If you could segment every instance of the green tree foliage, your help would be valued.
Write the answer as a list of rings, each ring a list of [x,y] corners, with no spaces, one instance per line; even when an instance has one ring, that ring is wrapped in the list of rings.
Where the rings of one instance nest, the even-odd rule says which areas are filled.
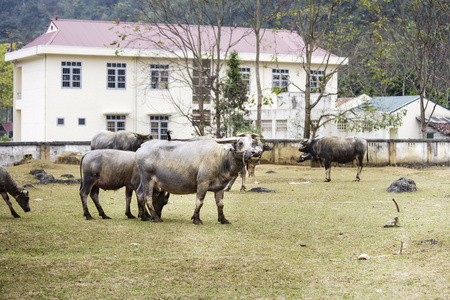
[[[221,119],[221,132],[228,136],[234,136],[239,132],[250,131],[254,131],[251,120],[249,118],[249,111],[245,109],[248,102],[248,84],[242,80],[242,76],[240,69],[241,62],[236,51],[231,52],[227,61],[227,66],[226,77],[221,87],[223,97],[216,108],[220,113]]]

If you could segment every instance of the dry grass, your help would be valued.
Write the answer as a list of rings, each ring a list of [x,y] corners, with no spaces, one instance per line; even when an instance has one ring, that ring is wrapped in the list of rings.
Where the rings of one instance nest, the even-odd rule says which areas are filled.
[[[84,221],[77,185],[37,185],[30,189],[32,212],[24,213],[14,200],[13,205],[22,218],[14,220],[5,204],[0,210],[0,296],[5,299],[39,298],[100,299],[345,299],[449,299],[449,220],[450,168],[430,168],[418,170],[392,167],[364,169],[359,183],[351,182],[356,174],[356,168],[333,168],[330,183],[323,183],[325,170],[299,166],[260,165],[256,170],[256,178],[248,179],[247,189],[259,186],[276,190],[276,193],[240,193],[238,183],[225,196],[225,215],[232,225],[222,225],[217,222],[217,213],[212,194],[208,194],[200,215],[205,225],[195,227],[190,219],[194,209],[194,195],[172,196],[162,215],[164,224],[125,219],[124,190],[100,192],[100,199],[106,213],[114,219]],[[8,169],[19,184],[37,182],[29,173],[30,169],[41,167],[57,178],[67,172],[79,177],[78,166],[55,165],[50,163],[37,161]],[[385,192],[388,186],[402,175],[412,178],[420,189],[416,193],[392,194]],[[394,216],[399,216],[401,228],[383,228],[384,224]],[[356,258],[364,252],[372,258],[363,262]],[[88,204],[92,215],[98,215],[91,200]],[[400,204],[400,214],[396,210],[392,198]],[[402,255],[398,254],[401,242],[405,242]],[[136,202],[133,198],[132,211],[137,214]],[[436,246],[423,241],[436,239]]]

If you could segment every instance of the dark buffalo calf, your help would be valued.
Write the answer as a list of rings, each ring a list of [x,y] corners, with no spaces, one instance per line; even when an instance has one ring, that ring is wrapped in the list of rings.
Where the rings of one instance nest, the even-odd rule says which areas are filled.
[[[325,183],[331,181],[330,174],[332,162],[343,163],[349,163],[355,161],[358,167],[357,175],[355,181],[359,181],[361,172],[363,167],[363,162],[364,154],[367,153],[367,142],[365,139],[358,137],[325,137],[312,140],[310,139],[304,140],[301,144],[299,151],[303,153],[296,162],[301,162],[312,159],[320,161],[321,165],[325,167],[326,171]],[[368,153],[367,155],[367,162],[368,160]]]
[[[16,183],[6,169],[0,166],[0,193],[8,206],[10,210],[12,215],[16,218],[20,218],[20,217],[13,208],[10,200],[8,194],[15,198],[17,202],[20,206],[25,212],[30,212],[29,201],[29,194],[27,190],[18,187]]]

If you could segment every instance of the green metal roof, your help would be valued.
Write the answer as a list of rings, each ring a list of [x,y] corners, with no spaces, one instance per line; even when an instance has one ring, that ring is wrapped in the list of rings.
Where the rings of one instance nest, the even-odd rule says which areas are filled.
[[[379,97],[375,97],[370,100],[366,102],[366,105],[370,105],[373,109],[385,111],[390,113],[394,112],[415,101],[421,98],[417,95],[413,95],[415,96],[395,96]]]

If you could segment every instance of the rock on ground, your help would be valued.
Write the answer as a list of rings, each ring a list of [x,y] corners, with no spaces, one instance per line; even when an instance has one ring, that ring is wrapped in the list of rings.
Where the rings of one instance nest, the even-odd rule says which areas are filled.
[[[417,191],[417,188],[415,183],[412,179],[405,177],[401,177],[401,178],[395,181],[391,184],[387,190],[387,192],[394,192],[398,193],[407,192],[413,192]]]

